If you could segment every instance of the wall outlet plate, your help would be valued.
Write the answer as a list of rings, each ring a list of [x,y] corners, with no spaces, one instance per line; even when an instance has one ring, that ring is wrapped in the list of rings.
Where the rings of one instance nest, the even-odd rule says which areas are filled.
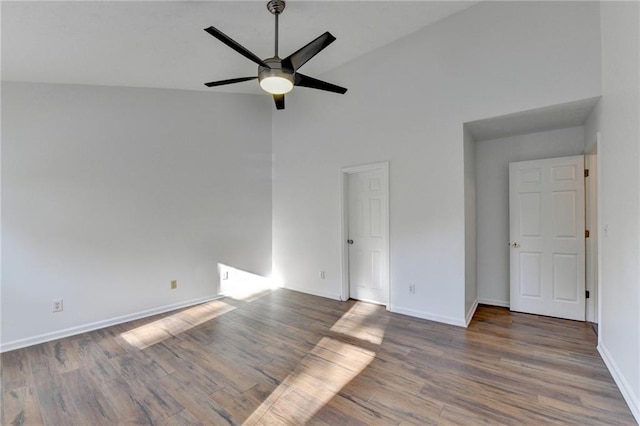
[[[171,283],[171,289],[176,289],[177,287],[177,280],[172,280]]]
[[[52,303],[53,305],[53,312],[59,312],[63,311],[63,299],[54,299]]]

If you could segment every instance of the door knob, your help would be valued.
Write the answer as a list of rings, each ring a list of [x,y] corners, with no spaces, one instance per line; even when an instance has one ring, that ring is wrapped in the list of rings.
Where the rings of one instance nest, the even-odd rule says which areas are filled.
[[[352,244],[355,242],[351,239],[350,239],[348,240],[347,241],[348,244]]]
[[[520,245],[518,242],[514,242],[510,244],[513,248],[517,248],[521,246]]]

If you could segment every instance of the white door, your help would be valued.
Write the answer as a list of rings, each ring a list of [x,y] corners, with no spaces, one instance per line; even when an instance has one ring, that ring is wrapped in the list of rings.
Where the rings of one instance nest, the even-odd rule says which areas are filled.
[[[349,292],[351,298],[386,305],[389,299],[388,270],[388,170],[384,167],[369,170],[356,171],[347,173],[347,233],[348,261]]]
[[[509,163],[510,185],[510,310],[584,321],[585,317],[585,215],[584,188],[584,156],[569,157]]]

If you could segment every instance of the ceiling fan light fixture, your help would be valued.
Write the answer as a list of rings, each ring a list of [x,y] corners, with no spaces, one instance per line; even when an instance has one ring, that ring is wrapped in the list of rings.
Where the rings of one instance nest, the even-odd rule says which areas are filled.
[[[294,85],[292,76],[285,74],[281,76],[276,75],[268,76],[261,78],[259,83],[261,88],[268,93],[273,94],[285,94],[291,91]]]
[[[280,59],[276,57],[266,59],[265,61],[271,68],[260,66],[258,72],[259,83],[261,88],[268,93],[280,95],[288,93],[293,89],[294,81],[293,73],[283,69]]]

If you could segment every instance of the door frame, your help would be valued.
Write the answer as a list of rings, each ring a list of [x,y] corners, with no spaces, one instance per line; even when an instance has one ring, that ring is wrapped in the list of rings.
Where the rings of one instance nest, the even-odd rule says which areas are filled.
[[[599,327],[601,315],[601,306],[600,302],[601,286],[602,281],[601,276],[601,248],[602,242],[600,212],[602,211],[601,204],[602,197],[601,186],[602,182],[601,163],[601,134],[598,130],[592,140],[585,150],[585,159],[589,156],[595,156],[595,180],[589,188],[590,192],[595,188],[596,200],[596,204],[590,206],[586,205],[586,208],[592,208],[594,213],[591,217],[593,223],[587,224],[595,239],[595,247],[597,255],[594,260],[593,256],[587,256],[586,262],[594,262],[596,270],[595,276],[592,275],[586,279],[594,280],[591,287],[594,291],[594,295],[590,295],[593,300],[593,312],[590,312],[588,308],[585,314],[587,322],[591,316]],[[585,192],[588,190],[585,184]],[[598,333],[598,339],[600,339],[600,333]],[[592,191],[591,196],[594,196]]]
[[[585,321],[598,324],[598,279],[599,263],[597,259],[598,249],[597,249],[599,237],[598,233],[597,204],[597,159],[597,154],[591,154],[587,153],[585,156],[585,169],[589,169],[589,176],[585,178],[585,229],[589,230],[590,234],[585,243],[586,279],[586,290],[590,292],[590,296],[586,303]]]
[[[349,300],[350,296],[349,267],[349,251],[346,243],[348,235],[348,174],[378,170],[382,171],[383,176],[382,179],[386,183],[385,188],[386,192],[384,209],[387,217],[386,226],[386,256],[383,258],[386,263],[386,274],[383,275],[383,285],[385,285],[389,292],[387,300],[386,309],[389,310],[391,305],[390,264],[390,228],[389,171],[389,161],[375,163],[341,168],[340,185],[341,231],[341,240],[340,244],[341,250],[342,290],[340,299],[343,301]]]

